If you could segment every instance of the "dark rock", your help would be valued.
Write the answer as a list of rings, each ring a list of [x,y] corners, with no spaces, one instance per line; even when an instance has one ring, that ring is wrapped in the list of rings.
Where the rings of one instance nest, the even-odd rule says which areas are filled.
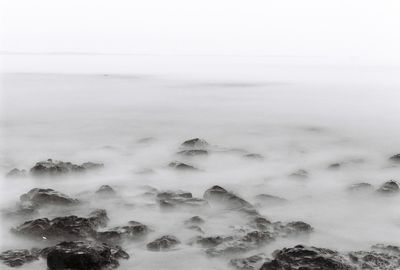
[[[290,174],[290,177],[300,179],[304,179],[308,178],[309,174],[306,170],[302,169],[300,169]]]
[[[146,235],[150,231],[148,227],[145,225],[141,223],[134,221],[129,221],[128,224],[129,225],[116,227],[106,231],[97,233],[97,239],[104,242],[111,243],[118,243],[124,240],[136,240],[141,238]]]
[[[26,177],[27,175],[27,174],[26,170],[20,170],[16,168],[13,169],[6,174],[6,177],[11,178],[19,178]]]
[[[338,169],[342,167],[342,163],[332,163],[334,164],[330,164],[328,167],[328,169]]]
[[[183,150],[178,152],[177,154],[185,156],[203,156],[208,155],[208,151],[207,150],[197,149],[192,149],[188,150]]]
[[[95,163],[91,162],[87,162],[80,165],[77,165],[70,162],[57,161],[53,161],[51,158],[46,161],[41,161],[36,163],[30,170],[30,174],[37,176],[53,176],[62,175],[70,173],[77,173],[95,169],[102,168],[104,164]]]
[[[169,165],[168,166],[175,169],[185,171],[194,171],[199,170],[193,166],[180,162],[176,161],[169,163]]]
[[[73,216],[58,217],[51,220],[44,218],[27,221],[21,225],[11,230],[13,232],[19,235],[32,237],[37,239],[52,240],[73,240],[94,239],[96,236],[96,229],[105,224],[108,219],[104,210],[98,210],[90,214],[88,218]]]
[[[54,205],[70,205],[77,204],[79,201],[59,192],[52,189],[47,189],[33,188],[35,189],[31,189],[28,193],[21,195],[20,199],[22,204],[30,204],[35,206]]]
[[[243,157],[251,159],[261,160],[264,159],[264,158],[265,157],[260,154],[252,153],[247,154],[243,155]]]
[[[175,237],[170,235],[166,235],[159,238],[158,238],[151,242],[147,244],[147,249],[151,251],[164,251],[169,250],[177,246],[181,242]]]
[[[400,162],[400,153],[395,155],[394,155],[389,158],[389,160],[396,162]]]
[[[194,207],[201,207],[207,205],[207,202],[202,199],[198,198],[194,198],[190,192],[178,191],[175,192],[171,191],[167,191],[165,192],[161,192],[157,194],[157,198],[159,205],[163,208],[172,208],[181,206]]]
[[[347,189],[348,191],[355,192],[360,192],[369,191],[373,189],[373,186],[371,184],[363,182],[359,183],[358,183],[350,185]]]
[[[254,228],[258,230],[264,231],[268,231],[272,229],[273,228],[272,224],[273,223],[264,217],[260,216],[256,216],[250,221],[249,225]]]
[[[118,246],[112,247],[104,243],[99,243],[75,241],[76,242],[62,242],[57,245],[46,250],[47,256],[47,265],[50,270],[97,270],[117,268],[119,265],[118,259],[128,259],[129,255]]]
[[[296,221],[294,222],[284,223],[280,222],[276,222],[272,223],[274,231],[276,234],[282,237],[286,237],[299,235],[306,234],[313,232],[313,230],[312,226],[304,222],[300,221]]]
[[[286,248],[274,252],[274,258],[272,261],[264,263],[260,269],[261,270],[357,270],[349,261],[349,260],[335,251],[328,249],[312,247],[307,247],[300,245],[298,245],[292,248]]]
[[[196,244],[201,246],[205,248],[211,248],[217,246],[225,241],[231,240],[234,238],[230,237],[214,236],[202,237],[204,236],[198,236],[191,240],[191,244]]]
[[[37,249],[28,250],[26,249],[15,249],[13,250],[9,250],[5,251],[0,254],[0,260],[2,260],[4,264],[5,264],[11,267],[16,267],[39,259],[39,250]]]
[[[280,197],[268,194],[260,194],[256,196],[255,197],[256,201],[261,204],[264,205],[280,205],[288,202],[289,201],[285,199]]]
[[[199,148],[205,148],[209,146],[208,142],[202,139],[196,138],[185,141],[181,145],[182,147]]]
[[[258,270],[261,266],[267,259],[267,256],[264,254],[258,254],[245,258],[236,258],[231,260],[230,263],[231,266],[239,270]]]
[[[116,194],[115,190],[110,186],[108,185],[102,185],[96,192],[97,195],[106,196],[115,196]]]
[[[198,216],[194,216],[189,219],[185,221],[184,222],[185,225],[199,225],[204,224],[205,221],[200,217]]]
[[[381,193],[382,194],[394,194],[399,192],[399,186],[397,182],[393,180],[392,180],[385,182],[382,186],[378,188],[377,192]]]
[[[358,265],[360,269],[388,270],[395,270],[399,269],[400,265],[400,256],[397,254],[392,254],[384,253],[373,251],[358,251],[354,252],[351,252],[348,254],[350,259],[354,264]]]
[[[236,195],[230,192],[219,186],[214,186],[205,191],[203,198],[213,204],[217,204],[222,205],[230,210],[234,210],[243,212],[249,214],[254,215],[258,214],[256,209],[250,203]]]

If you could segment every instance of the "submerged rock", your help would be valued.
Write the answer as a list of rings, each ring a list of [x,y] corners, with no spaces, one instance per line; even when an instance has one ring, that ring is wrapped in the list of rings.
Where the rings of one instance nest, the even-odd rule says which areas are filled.
[[[227,241],[233,239],[232,237],[213,236],[209,236],[205,237],[201,236],[198,236],[193,239],[189,242],[192,244],[200,245],[202,247],[207,248],[211,248],[217,246],[225,241]]]
[[[193,149],[189,150],[183,150],[178,152],[177,154],[185,156],[203,156],[208,155],[208,151],[207,150],[197,149]]]
[[[59,192],[52,189],[45,189],[36,188],[32,189],[27,193],[20,196],[21,203],[27,203],[35,206],[54,205],[70,205],[77,204],[79,201]]]
[[[239,270],[258,270],[261,266],[267,259],[267,255],[260,253],[262,254],[259,254],[244,258],[236,258],[231,260],[230,263],[231,266]]]
[[[251,153],[243,155],[243,157],[251,159],[260,160],[264,159],[264,156],[260,154],[254,153]]]
[[[396,154],[390,157],[389,160],[396,162],[400,162],[400,153],[398,154]]]
[[[241,211],[242,212],[253,215],[258,214],[254,206],[245,200],[238,196],[230,192],[219,186],[213,186],[205,191],[203,198],[212,204],[222,205],[228,209],[231,210]]]
[[[145,225],[139,222],[134,221],[130,221],[129,220],[128,225],[124,226],[115,227],[109,230],[102,232],[98,232],[97,235],[97,239],[108,243],[118,243],[124,240],[134,240],[139,239],[148,234],[149,230],[149,228]]]
[[[181,145],[182,147],[197,148],[205,148],[209,146],[209,143],[206,141],[202,139],[196,138],[188,140],[187,140],[182,143]]]
[[[191,193],[190,192],[180,191],[164,191],[166,192],[161,192],[157,194],[157,199],[160,206],[160,207],[165,208],[172,208],[181,206],[188,207],[201,207],[207,205],[207,202],[202,199],[193,197]]]
[[[264,205],[279,205],[284,204],[288,202],[288,200],[281,197],[276,196],[268,194],[260,194],[256,196],[255,197],[256,201],[261,204]]]
[[[286,248],[274,252],[273,255],[274,259],[263,264],[260,270],[324,270],[356,270],[356,269],[347,258],[341,255],[337,252],[329,249],[312,247],[307,247],[302,245],[298,245],[292,248]]]
[[[103,185],[95,192],[97,195],[106,196],[115,196],[116,194],[115,190],[110,186],[108,185]]]
[[[276,235],[282,237],[287,237],[301,235],[308,234],[310,233],[314,230],[312,226],[304,222],[300,221],[293,221],[295,222],[284,223],[280,222],[276,222],[272,223],[273,229]]]
[[[26,177],[27,175],[27,174],[26,170],[20,170],[17,168],[15,168],[13,169],[6,174],[6,177],[11,178],[19,178]]]
[[[180,244],[180,241],[174,236],[170,235],[166,235],[159,238],[158,238],[151,242],[147,244],[147,249],[151,251],[165,251],[170,250]]]
[[[377,192],[381,193],[382,194],[394,194],[399,192],[400,190],[400,188],[397,182],[393,180],[391,180],[386,182],[382,185],[382,186],[378,188]]]
[[[184,221],[184,224],[187,225],[200,225],[205,223],[205,222],[201,217],[197,216],[194,216],[189,219]]]
[[[168,166],[175,169],[185,171],[194,171],[199,170],[193,166],[180,162],[176,161],[169,163],[169,165]]]
[[[308,178],[309,174],[306,170],[302,169],[300,169],[294,172],[289,175],[291,178],[304,179]]]
[[[100,163],[86,162],[80,165],[77,165],[70,162],[56,161],[51,160],[53,159],[47,159],[49,160],[37,162],[30,170],[30,174],[37,176],[53,176],[62,175],[70,173],[82,172],[95,169],[102,168],[104,165]]]
[[[359,183],[358,183],[350,185],[347,189],[348,191],[355,192],[359,192],[370,191],[374,188],[373,187],[371,184],[363,182]]]
[[[114,247],[108,245],[104,243],[73,241],[75,242],[62,242],[55,246],[48,248],[44,251],[47,255],[47,265],[50,270],[67,270],[71,269],[76,270],[97,270],[117,268],[119,265],[118,259],[128,259],[129,255],[118,246]]]
[[[328,169],[332,169],[333,170],[341,168],[343,164],[341,163],[333,163],[329,165],[328,168]]]
[[[33,249],[29,250],[25,249],[16,249],[12,250],[9,250],[5,251],[0,254],[0,260],[5,264],[11,267],[17,267],[22,265],[39,259],[39,252],[41,252],[37,249]]]

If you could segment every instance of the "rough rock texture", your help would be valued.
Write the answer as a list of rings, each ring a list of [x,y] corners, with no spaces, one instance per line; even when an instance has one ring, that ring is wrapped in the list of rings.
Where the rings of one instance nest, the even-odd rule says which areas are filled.
[[[16,267],[39,259],[39,252],[41,252],[37,249],[28,250],[26,249],[16,249],[12,250],[9,250],[5,251],[0,254],[0,260],[2,260],[4,264],[5,264],[11,267]]]
[[[134,221],[130,221],[129,220],[128,225],[124,226],[115,227],[109,230],[97,233],[97,239],[104,242],[111,243],[118,243],[124,240],[134,240],[139,239],[148,234],[149,230],[149,228],[145,225],[141,223]]]
[[[208,155],[208,151],[207,150],[199,149],[192,149],[188,150],[184,150],[177,152],[177,154],[185,156],[203,156]]]
[[[76,242],[62,242],[55,246],[46,249],[45,252],[47,256],[47,265],[50,270],[61,270],[65,269],[82,270],[99,270],[115,268],[119,266],[118,259],[128,259],[129,255],[118,246],[112,247],[103,243],[99,243],[75,241]]]
[[[186,171],[194,171],[199,170],[193,166],[177,161],[175,161],[170,163],[169,164],[168,166],[177,170]]]
[[[177,246],[180,242],[177,238],[171,235],[166,235],[159,238],[158,238],[151,242],[147,244],[147,249],[153,251],[166,251],[171,249]]]
[[[281,250],[275,251],[273,255],[274,259],[272,261],[264,263],[260,269],[261,270],[357,270],[346,257],[341,255],[337,252],[329,249],[301,246],[303,245],[298,245],[291,248],[285,248]]]
[[[21,225],[12,229],[12,232],[21,235],[32,237],[37,239],[60,240],[74,240],[91,239],[96,237],[96,229],[100,226],[104,226],[108,219],[104,210],[97,210],[91,214],[90,214],[88,218],[73,216],[58,217],[51,220],[43,218],[27,221]]]
[[[90,162],[87,162],[80,165],[77,165],[70,162],[56,161],[51,160],[53,159],[47,159],[49,160],[37,162],[30,170],[30,174],[37,176],[53,176],[60,175],[77,172],[83,172],[89,170],[101,168],[103,167],[103,164]]]
[[[397,182],[393,180],[391,180],[386,182],[382,185],[382,186],[378,188],[377,192],[381,193],[382,194],[394,194],[399,192],[400,190],[399,186]]]
[[[110,186],[108,185],[103,185],[95,192],[97,195],[106,196],[115,196],[116,194],[115,190]]]
[[[160,207],[165,208],[172,208],[181,206],[194,207],[199,207],[207,205],[207,202],[202,199],[193,197],[191,193],[190,192],[180,191],[168,191],[164,192],[161,192],[157,194],[157,199],[160,206]]]
[[[209,146],[209,143],[206,141],[202,139],[196,138],[188,140],[187,140],[182,143],[181,145],[182,147],[195,148],[205,148]]]
[[[230,263],[231,266],[239,270],[258,270],[261,266],[267,259],[267,256],[264,254],[258,254],[245,258],[236,258],[231,260]]]
[[[30,204],[34,206],[55,205],[70,205],[77,204],[79,201],[59,192],[52,189],[46,189],[34,188],[27,193],[20,196],[20,199],[21,203],[26,204]]]
[[[258,214],[254,206],[245,200],[238,196],[230,192],[219,186],[213,186],[205,191],[203,198],[213,205],[221,205],[225,207],[230,210],[234,210],[243,212],[249,214],[254,215]]]
[[[6,177],[11,178],[17,178],[26,177],[27,175],[27,174],[26,170],[20,170],[17,168],[15,168],[13,169],[6,174]]]

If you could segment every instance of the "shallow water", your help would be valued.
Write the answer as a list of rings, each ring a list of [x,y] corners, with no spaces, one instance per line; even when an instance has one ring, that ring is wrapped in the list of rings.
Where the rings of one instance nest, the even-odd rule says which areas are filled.
[[[221,185],[255,204],[255,195],[265,193],[287,198],[289,203],[281,205],[258,205],[260,213],[274,221],[302,220],[312,225],[315,230],[309,237],[281,239],[255,251],[234,256],[239,257],[264,252],[269,254],[276,249],[301,243],[341,250],[368,249],[372,244],[381,243],[400,245],[400,196],[382,197],[371,194],[350,194],[345,187],[358,182],[368,182],[377,187],[389,179],[399,179],[400,167],[389,162],[387,157],[400,152],[399,78],[394,77],[398,69],[387,67],[332,66],[314,62],[236,57],[215,58],[210,57],[175,59],[171,58],[110,59],[100,56],[88,65],[89,56],[70,58],[41,58],[42,65],[27,67],[40,59],[32,56],[25,66],[13,66],[2,75],[1,170],[3,176],[12,168],[30,168],[35,162],[49,158],[77,163],[88,161],[103,162],[106,167],[101,171],[57,179],[8,179],[2,176],[0,200],[3,209],[14,205],[22,194],[35,187],[48,187],[87,201],[83,207],[69,210],[45,209],[39,215],[51,217],[72,213],[84,215],[96,208],[106,209],[110,218],[109,228],[134,220],[148,225],[154,230],[145,240],[124,245],[132,259],[121,262],[120,269],[227,269],[229,258],[208,258],[201,248],[184,244],[197,233],[183,228],[183,220],[197,214],[207,220],[203,228],[207,235],[229,234],[247,222],[233,212],[212,210],[198,212],[191,210],[161,211],[152,199],[142,196],[148,186],[163,190],[185,190],[200,198],[210,186]],[[214,151],[206,157],[182,158],[176,155],[182,141],[196,137],[203,138],[217,148],[231,151]],[[1,249],[22,248],[39,244],[10,235],[9,229],[22,221],[3,218],[1,228]],[[164,234],[176,235],[183,242],[176,251],[152,252],[145,249],[146,242]],[[114,200],[97,200],[91,194],[102,184],[111,184],[122,197]],[[177,172],[166,166],[173,160],[187,161],[199,168],[199,172]],[[294,179],[288,176],[300,168],[309,171],[309,178],[304,180]],[[263,160],[245,159],[242,153],[257,153],[265,156]],[[43,269],[44,261],[37,261],[20,269]],[[338,161],[345,163],[339,170],[328,170],[327,166]],[[139,140],[149,137],[154,139],[144,143]],[[149,168],[153,173],[138,173]]]

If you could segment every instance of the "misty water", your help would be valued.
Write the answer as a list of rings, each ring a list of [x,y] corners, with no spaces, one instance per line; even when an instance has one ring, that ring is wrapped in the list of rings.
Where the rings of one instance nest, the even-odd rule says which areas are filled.
[[[6,69],[1,77],[1,188],[0,203],[3,211],[13,207],[21,195],[36,187],[52,188],[86,202],[81,206],[68,209],[50,208],[42,209],[37,217],[56,217],[70,214],[85,215],[95,208],[106,209],[110,220],[107,228],[122,225],[131,220],[142,222],[152,229],[145,239],[122,244],[132,258],[121,261],[120,269],[230,269],[229,259],[261,253],[271,254],[274,250],[302,243],[343,251],[364,250],[377,243],[400,245],[400,196],[378,196],[375,192],[351,193],[346,188],[352,184],[366,181],[376,189],[386,181],[400,178],[400,166],[389,161],[389,157],[400,152],[400,98],[398,68],[387,66],[374,66],[352,63],[338,64],[315,58],[216,56],[123,56],[92,55],[70,56],[17,55],[3,57]],[[143,195],[151,187],[160,190],[182,190],[192,192],[194,197],[202,197],[205,190],[218,184],[254,204],[262,215],[273,221],[305,221],[315,229],[308,236],[281,238],[265,246],[247,253],[210,258],[201,247],[187,244],[198,232],[185,228],[183,221],[195,215],[201,216],[206,222],[202,227],[205,235],[231,235],[248,222],[239,214],[228,210],[180,208],[167,211],[160,209],[153,197]],[[77,163],[89,161],[104,163],[104,169],[84,174],[50,178],[5,178],[6,173],[14,168],[29,169],[37,162],[49,158]],[[22,223],[26,219],[1,216],[1,249],[40,247],[47,245],[11,234],[9,229]],[[198,137],[207,140],[212,147],[208,156],[183,157],[176,154],[184,140]],[[175,235],[182,243],[173,251],[153,252],[146,249],[147,242],[165,234]],[[120,196],[113,199],[99,199],[92,194],[103,184],[111,185]],[[168,167],[169,162],[177,160],[190,164],[200,170],[192,172],[181,172]],[[289,200],[280,204],[260,203],[254,197],[260,194],[269,194]],[[45,260],[24,265],[19,269],[44,269]],[[300,169],[309,172],[305,180],[289,176]],[[263,159],[245,158],[248,153],[261,154]],[[328,169],[333,163],[341,163],[340,169]]]

